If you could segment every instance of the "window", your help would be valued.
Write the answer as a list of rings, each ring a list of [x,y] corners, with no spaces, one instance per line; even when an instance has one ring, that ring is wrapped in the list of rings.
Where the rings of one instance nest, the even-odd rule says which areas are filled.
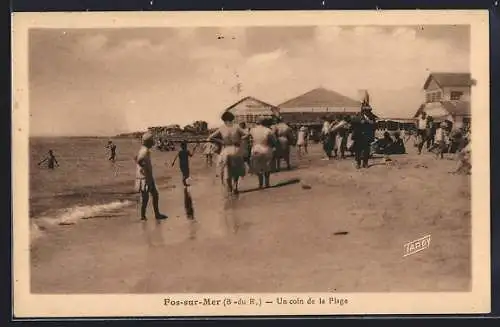
[[[450,98],[452,100],[460,100],[463,95],[463,92],[455,91],[451,91]]]
[[[439,91],[435,92],[430,92],[426,94],[426,101],[429,102],[436,102],[441,101],[442,97],[442,93]]]

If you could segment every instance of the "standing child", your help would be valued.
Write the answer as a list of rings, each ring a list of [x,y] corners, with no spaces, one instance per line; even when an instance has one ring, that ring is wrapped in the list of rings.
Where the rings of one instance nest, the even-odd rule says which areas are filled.
[[[182,180],[183,184],[185,187],[189,186],[187,182],[187,180],[190,176],[189,162],[189,158],[193,156],[195,148],[192,154],[187,148],[187,143],[188,142],[184,141],[181,144],[181,148],[180,150],[174,159],[173,163],[172,161],[172,166],[174,165],[176,160],[179,159],[179,166],[182,176]]]
[[[49,150],[48,153],[48,154],[43,160],[38,163],[38,165],[39,167],[42,163],[47,162],[47,168],[51,169],[52,171],[55,167],[55,166],[59,167],[59,164],[53,152],[53,150]]]

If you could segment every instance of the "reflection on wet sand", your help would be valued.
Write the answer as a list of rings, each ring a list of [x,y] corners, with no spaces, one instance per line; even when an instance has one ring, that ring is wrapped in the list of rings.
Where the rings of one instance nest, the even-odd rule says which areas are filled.
[[[293,179],[289,179],[278,182],[274,184],[269,187],[271,189],[275,188],[279,188],[281,187],[295,184],[300,183],[301,180],[298,178],[291,178]],[[257,187],[249,189],[241,190],[240,193],[246,193],[258,191],[264,190],[262,189]]]
[[[192,240],[196,240],[197,237],[198,227],[199,226],[196,220],[195,221],[194,219],[189,222],[189,239]]]
[[[180,217],[184,216],[186,218],[180,220],[176,219],[180,215],[175,215],[165,221],[145,222],[142,225],[144,237],[148,248],[156,248],[170,244],[179,243],[210,238],[224,237],[241,233],[251,223],[244,220],[242,216],[246,210],[247,199],[245,194],[249,194],[259,189],[250,189],[241,191],[239,194],[232,194],[225,192],[216,192],[210,191],[212,198],[209,202],[203,195],[208,191],[201,189],[193,189],[189,186],[183,188],[182,199],[177,200],[183,202],[184,212]],[[275,182],[269,189],[281,188],[279,187],[295,184],[301,181],[297,178],[293,178]],[[200,192],[195,194],[198,198],[195,200],[192,192]],[[197,206],[195,211],[195,202]]]
[[[141,223],[144,237],[145,237],[146,243],[149,247],[154,247],[161,246],[165,245],[161,226],[163,222],[164,221],[158,220],[157,220],[153,222],[155,223],[148,223],[148,221],[144,221]]]
[[[194,219],[194,210],[192,197],[189,190],[188,191],[188,187],[184,187],[184,206],[187,218],[190,219]]]
[[[189,236],[188,236],[190,240],[195,240],[197,235],[198,227],[198,226],[197,222],[195,218],[195,213],[194,206],[191,194],[188,187],[184,187],[184,205],[186,216],[189,221],[188,229],[189,233]]]
[[[222,212],[223,218],[228,232],[236,234],[239,230],[240,224],[238,213],[239,196],[236,194],[228,196],[224,200],[224,209]]]

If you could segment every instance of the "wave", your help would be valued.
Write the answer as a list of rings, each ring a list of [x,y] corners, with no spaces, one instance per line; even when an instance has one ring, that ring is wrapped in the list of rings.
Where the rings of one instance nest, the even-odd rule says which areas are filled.
[[[37,217],[35,219],[31,219],[31,240],[32,242],[43,236],[45,230],[58,225],[71,225],[76,224],[79,220],[91,218],[115,211],[126,207],[135,204],[133,201],[126,200],[122,201],[116,201],[104,204],[95,205],[77,206],[60,210],[53,214],[54,215]]]

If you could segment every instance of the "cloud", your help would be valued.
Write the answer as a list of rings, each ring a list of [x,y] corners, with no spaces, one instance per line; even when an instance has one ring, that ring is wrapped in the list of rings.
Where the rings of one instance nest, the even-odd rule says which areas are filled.
[[[282,58],[286,55],[286,51],[282,49],[279,49],[274,51],[266,53],[262,53],[251,56],[248,60],[248,64],[253,65],[258,65],[272,63]]]
[[[415,27],[382,28],[373,26],[348,28],[335,26],[297,28],[199,28],[161,29],[94,31],[71,31],[65,36],[57,32],[37,36],[30,64],[34,67],[31,108],[34,114],[31,126],[39,133],[102,133],[107,130],[137,130],[152,125],[176,123],[183,125],[199,119],[218,125],[220,112],[243,96],[249,95],[277,104],[317,87],[322,86],[355,98],[359,89],[368,89],[377,114],[389,116],[411,116],[422,100],[421,87],[429,71],[467,71],[469,66],[468,46],[457,46],[458,39],[467,44],[468,34],[439,33],[439,37],[431,37]],[[44,109],[51,107],[50,116]],[[236,85],[240,85],[240,93],[236,92]],[[69,107],[74,114],[68,114]]]

